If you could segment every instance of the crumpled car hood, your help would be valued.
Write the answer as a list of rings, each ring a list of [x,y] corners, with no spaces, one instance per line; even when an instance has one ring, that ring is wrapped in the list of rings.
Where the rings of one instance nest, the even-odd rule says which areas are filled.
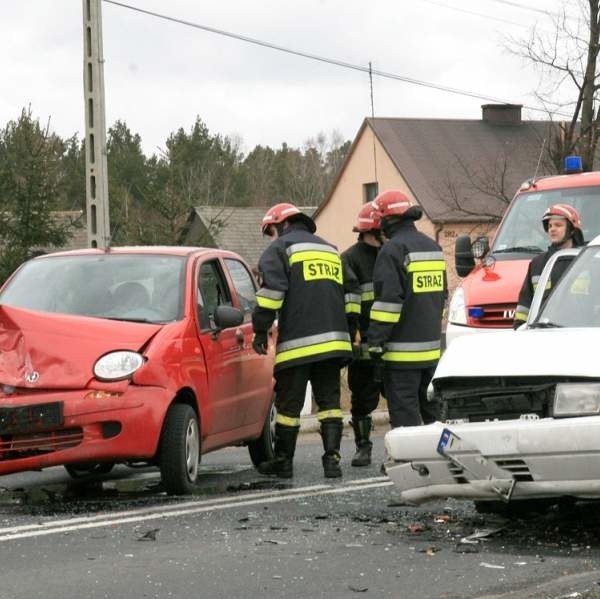
[[[93,365],[100,356],[114,350],[128,350],[137,351],[160,329],[161,325],[124,322],[78,316],[31,311],[14,307],[0,305],[0,384],[37,389],[67,389],[84,388],[93,377]]]
[[[600,344],[600,328],[558,328],[554,329],[503,330],[465,336],[455,339],[444,353],[436,370],[434,379],[453,377],[515,376],[572,376],[600,378],[597,355]]]

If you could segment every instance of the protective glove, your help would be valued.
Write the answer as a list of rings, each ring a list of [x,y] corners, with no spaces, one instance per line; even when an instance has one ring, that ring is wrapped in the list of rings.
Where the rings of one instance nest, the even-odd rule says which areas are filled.
[[[382,361],[383,355],[383,348],[380,346],[371,346],[368,351],[370,356],[372,360],[378,362]]]
[[[252,345],[253,349],[257,354],[262,355],[267,355],[268,351],[268,337],[267,332],[255,332],[253,336]]]

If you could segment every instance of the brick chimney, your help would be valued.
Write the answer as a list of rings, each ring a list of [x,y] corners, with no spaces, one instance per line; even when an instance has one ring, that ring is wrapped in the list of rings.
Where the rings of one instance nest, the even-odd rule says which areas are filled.
[[[521,125],[521,113],[522,105],[518,104],[486,104],[481,106],[482,110],[482,119],[483,121],[492,125]]]

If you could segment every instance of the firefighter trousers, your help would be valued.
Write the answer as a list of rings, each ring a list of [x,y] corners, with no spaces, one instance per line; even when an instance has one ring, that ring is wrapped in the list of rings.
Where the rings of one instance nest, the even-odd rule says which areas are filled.
[[[391,428],[403,426],[415,426],[432,423],[439,418],[439,407],[437,402],[427,402],[427,389],[435,371],[435,367],[419,369],[400,369],[386,366],[384,373],[384,382],[385,396],[387,401]]]
[[[307,384],[310,381],[316,403],[321,413],[331,410],[340,410],[340,361],[338,357],[298,366],[294,366],[280,370],[275,373],[276,406],[278,413],[293,418],[298,418],[304,404]]]
[[[379,401],[381,389],[381,383],[374,381],[374,364],[372,360],[366,359],[358,359],[349,364],[348,369],[348,385],[351,392],[351,415],[354,420],[369,416],[376,408]]]

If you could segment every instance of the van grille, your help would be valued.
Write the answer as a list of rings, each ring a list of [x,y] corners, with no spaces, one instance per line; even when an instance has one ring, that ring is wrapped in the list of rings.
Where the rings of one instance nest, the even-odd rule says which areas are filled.
[[[480,306],[483,308],[483,316],[479,318],[469,318],[469,325],[471,326],[485,328],[508,328],[512,327],[516,305],[511,303],[512,304],[492,304]]]

